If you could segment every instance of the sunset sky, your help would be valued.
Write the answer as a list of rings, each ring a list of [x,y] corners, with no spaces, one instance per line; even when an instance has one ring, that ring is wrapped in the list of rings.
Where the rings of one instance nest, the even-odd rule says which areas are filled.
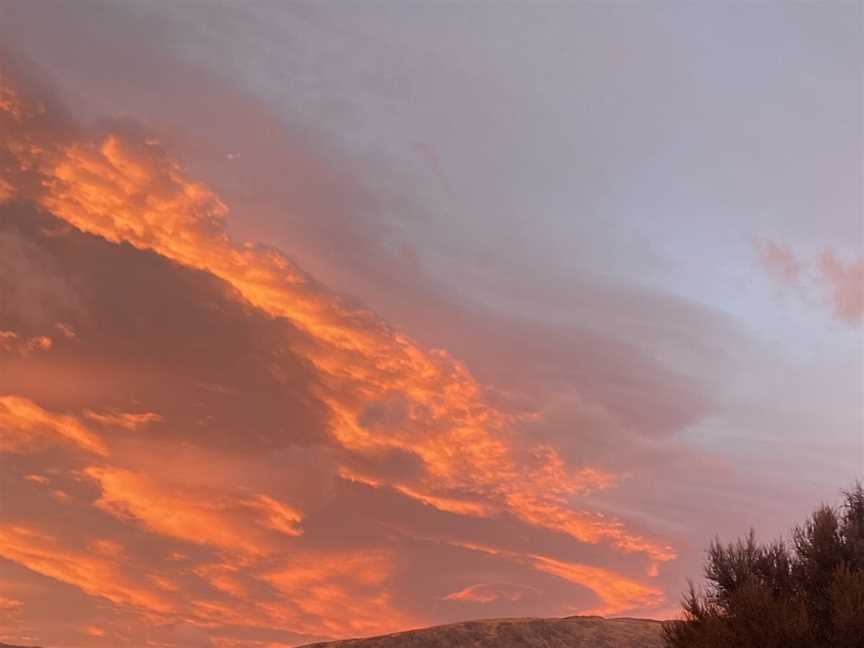
[[[864,104],[864,11],[860,2],[402,2],[8,1],[0,9],[0,641],[58,648],[284,648],[324,638],[363,636],[473,618],[589,614],[670,618],[713,536],[774,538],[864,475]]]

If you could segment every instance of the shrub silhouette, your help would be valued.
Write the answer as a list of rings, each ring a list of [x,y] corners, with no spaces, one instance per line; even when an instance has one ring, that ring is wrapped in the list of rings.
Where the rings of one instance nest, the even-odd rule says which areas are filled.
[[[757,542],[753,532],[733,544],[724,545],[715,539],[709,547],[705,568],[706,590],[699,593],[692,584],[683,599],[683,620],[664,623],[663,636],[666,648],[864,648],[864,488],[859,484],[845,494],[841,508],[819,507],[806,523],[794,529],[790,545],[780,541],[764,545]]]

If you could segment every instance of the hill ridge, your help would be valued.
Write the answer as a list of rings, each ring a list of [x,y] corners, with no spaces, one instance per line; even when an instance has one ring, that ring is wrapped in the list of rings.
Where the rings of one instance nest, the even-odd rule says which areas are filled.
[[[365,638],[320,642],[305,645],[299,648],[662,648],[661,633],[662,621],[624,617],[607,619],[599,616],[571,616],[559,618],[523,617],[478,619],[440,625]]]

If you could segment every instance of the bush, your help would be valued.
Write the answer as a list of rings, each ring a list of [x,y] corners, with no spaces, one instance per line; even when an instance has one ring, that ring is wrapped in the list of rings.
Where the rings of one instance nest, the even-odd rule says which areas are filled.
[[[716,539],[709,547],[705,569],[707,586],[703,592],[697,591],[692,584],[682,603],[684,619],[665,623],[663,631],[666,648],[864,648],[864,488],[859,484],[846,494],[839,510],[824,505],[817,509],[806,523],[794,529],[791,544],[776,542],[766,545],[758,544],[752,531],[746,538],[724,546]]]

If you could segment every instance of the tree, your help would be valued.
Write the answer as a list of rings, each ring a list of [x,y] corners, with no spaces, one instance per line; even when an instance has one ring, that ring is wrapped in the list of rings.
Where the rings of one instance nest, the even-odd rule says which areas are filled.
[[[864,488],[859,484],[846,493],[840,509],[820,506],[806,522],[793,530],[791,545],[779,541],[765,545],[758,543],[752,530],[747,537],[725,546],[715,539],[708,549],[705,570],[707,585],[704,591],[697,591],[692,584],[682,603],[684,620],[665,623],[663,631],[666,648],[864,648]]]

